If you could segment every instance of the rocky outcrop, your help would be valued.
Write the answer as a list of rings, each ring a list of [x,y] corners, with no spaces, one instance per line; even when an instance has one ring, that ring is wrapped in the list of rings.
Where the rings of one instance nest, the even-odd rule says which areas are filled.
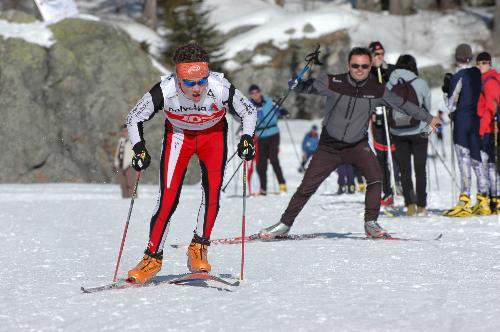
[[[112,159],[120,128],[128,112],[142,95],[158,82],[160,74],[152,65],[147,55],[125,32],[103,22],[77,19],[67,19],[49,27],[54,35],[55,43],[49,48],[27,42],[21,39],[0,37],[0,106],[3,124],[0,128],[3,156],[0,160],[0,182],[109,182],[113,180]],[[154,161],[143,177],[145,181],[156,183],[158,178],[158,169],[163,129],[163,120],[160,113],[159,118],[146,124],[145,128],[147,144]],[[199,181],[199,171],[195,171],[185,178],[188,183]],[[17,16],[16,20],[27,18],[22,14],[15,15],[3,13],[3,18]]]
[[[277,100],[282,96],[287,87],[288,80],[301,70],[305,65],[304,57],[314,50],[318,43],[321,45],[320,61],[324,64],[320,66],[313,66],[312,71],[305,75],[304,79],[311,75],[316,76],[319,71],[326,71],[332,73],[345,72],[347,57],[350,48],[350,37],[344,30],[332,33],[324,35],[317,39],[299,39],[291,40],[286,49],[278,48],[271,43],[260,44],[252,51],[239,52],[233,60],[239,68],[229,73],[230,77],[235,85],[245,93],[252,82],[259,85],[264,94],[271,96]],[[318,98],[314,96],[298,95],[291,93],[283,105],[296,118],[310,118],[322,116],[325,98]],[[268,59],[264,63],[255,65],[255,59]],[[303,29],[308,29],[307,24]]]

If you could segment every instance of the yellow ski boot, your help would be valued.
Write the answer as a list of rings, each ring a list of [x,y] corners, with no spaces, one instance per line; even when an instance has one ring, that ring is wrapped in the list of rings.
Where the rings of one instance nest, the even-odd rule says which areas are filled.
[[[486,194],[477,193],[476,198],[477,202],[476,203],[472,208],[472,213],[476,215],[491,215],[492,213],[490,206],[490,201],[488,195]]]
[[[154,278],[157,273],[161,270],[162,264],[162,253],[153,255],[146,253],[141,261],[132,269],[128,273],[128,280],[138,283],[146,283]]]
[[[188,248],[187,256],[188,256],[187,266],[190,272],[200,272],[202,271],[207,272],[211,272],[211,266],[208,262],[208,257],[207,257],[209,241],[203,239],[196,235],[195,236]]]
[[[410,204],[406,206],[407,210],[406,212],[406,216],[414,216],[416,213],[417,208],[416,204]]]
[[[287,187],[286,183],[280,183],[279,186],[279,193],[282,194],[286,193],[287,191]]]
[[[426,207],[422,207],[418,206],[417,207],[416,215],[419,216],[427,216],[428,214]]]
[[[498,197],[492,197],[491,202],[491,210],[492,214],[500,214],[500,198]]]
[[[444,216],[453,217],[468,217],[472,215],[472,211],[470,205],[471,203],[470,196],[464,193],[461,193],[459,197],[459,201],[456,206],[448,210],[446,210],[443,214]]]

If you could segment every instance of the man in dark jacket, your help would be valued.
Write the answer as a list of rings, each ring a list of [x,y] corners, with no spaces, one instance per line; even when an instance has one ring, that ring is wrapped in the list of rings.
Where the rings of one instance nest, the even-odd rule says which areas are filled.
[[[403,112],[421,121],[425,121],[435,128],[440,122],[439,117],[433,117],[416,105],[409,102],[393,93],[373,78],[369,76],[371,64],[371,52],[365,48],[355,47],[350,52],[348,58],[348,73],[336,75],[321,74],[317,79],[311,79],[304,81],[290,81],[289,86],[299,93],[315,94],[327,97],[325,116],[323,120],[323,127],[318,148],[307,169],[301,184],[291,199],[287,208],[278,223],[262,230],[259,235],[264,238],[270,238],[287,235],[295,219],[306,203],[321,184],[340,164],[347,163],[351,164],[358,168],[365,176],[367,183],[365,206],[364,226],[367,237],[378,238],[391,237],[377,222],[380,208],[380,200],[382,176],[378,161],[368,144],[367,133],[369,120],[376,107],[386,105]]]

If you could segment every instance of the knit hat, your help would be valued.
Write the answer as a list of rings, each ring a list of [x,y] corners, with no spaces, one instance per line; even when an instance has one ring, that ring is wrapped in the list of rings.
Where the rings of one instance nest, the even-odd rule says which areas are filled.
[[[249,92],[254,91],[260,91],[260,89],[258,85],[254,84],[250,85],[250,86],[248,90]]]
[[[381,41],[374,41],[369,44],[369,47],[368,47],[372,54],[373,52],[380,50],[384,50],[384,48],[380,42]]]
[[[455,58],[457,62],[464,63],[469,63],[472,58],[472,50],[469,44],[461,44],[456,47],[455,54]]]
[[[491,62],[491,55],[487,52],[482,52],[478,54],[476,58],[476,62],[482,61],[486,61]]]

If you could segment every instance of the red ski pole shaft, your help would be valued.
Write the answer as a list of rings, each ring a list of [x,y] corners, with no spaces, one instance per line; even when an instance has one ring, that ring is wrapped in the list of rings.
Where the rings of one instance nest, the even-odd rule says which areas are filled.
[[[243,203],[242,224],[242,248],[241,263],[240,280],[243,280],[244,272],[244,263],[245,243],[245,235],[246,213],[246,187],[247,183],[246,179],[247,167],[247,161],[244,161],[243,164]]]
[[[130,205],[126,222],[122,238],[121,244],[117,261],[113,279],[113,283],[117,281],[117,275],[120,263],[123,250],[126,237],[128,229],[130,219],[133,207],[134,202],[136,195],[139,182],[141,174],[141,172],[137,172],[135,185],[134,186],[133,192]]]

